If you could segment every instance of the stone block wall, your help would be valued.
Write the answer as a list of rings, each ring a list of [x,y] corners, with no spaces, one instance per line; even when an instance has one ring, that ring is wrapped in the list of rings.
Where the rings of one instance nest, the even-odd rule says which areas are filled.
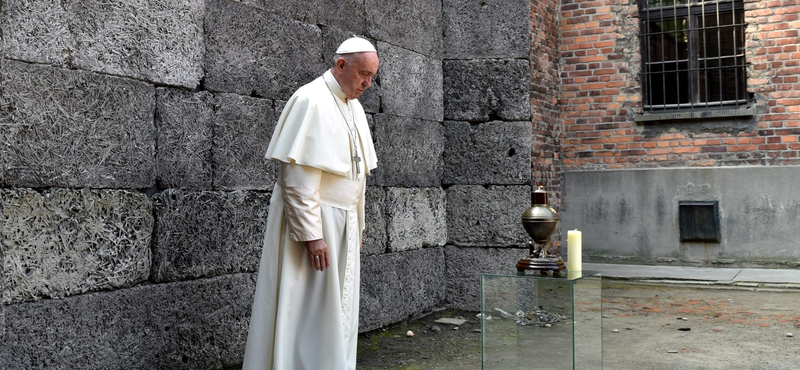
[[[530,206],[529,197],[532,169],[530,147],[533,142],[531,123],[531,80],[529,0],[502,0],[443,0],[444,46],[442,68],[443,76],[445,149],[443,154],[447,215],[447,246],[445,250],[447,293],[450,306],[474,310],[479,308],[480,273],[498,271],[504,265],[512,268],[526,250],[519,249],[528,239],[519,222],[519,216]],[[496,258],[485,258],[491,254]]]
[[[151,252],[150,247],[153,225],[152,206],[145,195],[134,191],[53,188],[42,192],[27,188],[1,189],[0,198],[3,204],[3,267],[4,287],[2,303],[6,305],[49,298],[60,298],[92,291],[129,287],[148,278]]]
[[[2,110],[0,114],[0,135],[3,147],[1,157],[3,186],[36,187],[146,188],[152,186],[155,175],[155,127],[153,121],[155,106],[154,85],[133,79],[7,59],[3,59],[0,65],[0,77],[2,81]]]
[[[528,2],[502,1],[252,0],[145,0],[108,4],[98,1],[8,0],[0,5],[2,48],[0,66],[0,256],[2,260],[0,320],[0,369],[48,368],[223,369],[241,363],[271,190],[278,176],[278,166],[262,159],[278,116],[293,91],[325,72],[339,43],[355,33],[374,41],[382,61],[372,88],[361,97],[375,140],[380,166],[368,180],[367,228],[362,252],[361,331],[375,329],[444,305],[477,310],[478,273],[514,263],[526,238],[517,217],[527,207],[532,165],[529,146],[536,131],[531,129]]]
[[[2,295],[0,369],[56,368],[220,369],[241,363],[270,191],[277,175],[275,166],[262,160],[280,105],[279,94],[253,94],[258,84],[239,90],[218,88],[219,72],[242,66],[214,55],[215,42],[241,24],[230,24],[220,30],[211,26],[224,15],[254,14],[249,6],[226,2],[180,1],[166,3],[147,0],[112,4],[90,1],[3,1],[1,21],[3,48],[0,63],[0,210],[2,214]],[[301,65],[316,76],[322,69],[320,28],[287,19],[268,20],[274,24],[287,24],[295,34],[309,28],[318,39],[314,62]],[[296,72],[280,71],[291,87],[300,85]],[[272,92],[287,87],[272,80]],[[279,60],[273,65],[291,65]]]
[[[153,83],[195,88],[203,77],[203,56],[204,52],[203,19],[206,11],[204,2],[192,0],[179,0],[172,2],[163,2],[142,0],[130,2],[111,3],[95,0],[64,0],[21,1],[14,0],[3,3],[3,16],[0,26],[3,30],[3,58],[97,72],[105,75],[122,76]]]
[[[139,369],[222,369],[241,362],[255,286],[255,278],[252,272],[172,283],[140,285],[136,287],[5,306],[5,337],[0,359],[4,369],[91,369],[114,368]]]

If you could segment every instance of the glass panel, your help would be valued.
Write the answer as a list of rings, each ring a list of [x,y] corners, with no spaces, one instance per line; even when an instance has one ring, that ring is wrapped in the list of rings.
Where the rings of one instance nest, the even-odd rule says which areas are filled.
[[[687,59],[689,54],[689,45],[688,40],[689,36],[688,27],[688,23],[686,18],[677,18],[652,21],[648,22],[648,28],[647,41],[649,49],[648,56],[649,62],[668,61]]]
[[[599,273],[584,271],[584,276],[579,278],[543,276],[525,276],[494,274],[481,274],[482,369],[525,369],[532,368],[554,370],[572,370],[577,369],[602,370],[602,348],[601,287]]]
[[[600,275],[595,275],[575,280],[573,289],[574,297],[574,345],[575,369],[603,370],[602,345],[602,283]]]

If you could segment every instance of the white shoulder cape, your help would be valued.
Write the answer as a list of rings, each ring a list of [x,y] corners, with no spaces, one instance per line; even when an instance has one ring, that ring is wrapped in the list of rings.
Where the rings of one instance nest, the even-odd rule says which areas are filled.
[[[324,78],[320,77],[298,89],[287,103],[277,123],[266,154],[266,159],[274,159],[287,163],[295,163],[320,169],[327,172],[345,177],[351,170],[352,165],[351,148],[347,126],[335,103],[334,96],[326,85]],[[351,103],[357,128],[363,149],[361,155],[364,159],[367,174],[377,166],[377,159],[371,135],[363,108],[358,100],[352,99]]]

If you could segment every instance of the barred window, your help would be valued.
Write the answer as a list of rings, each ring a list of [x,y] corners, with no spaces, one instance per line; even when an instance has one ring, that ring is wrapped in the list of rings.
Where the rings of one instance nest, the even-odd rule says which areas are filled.
[[[643,90],[645,112],[738,106],[749,102],[746,87],[744,24],[744,11],[743,0],[721,0],[713,1],[691,0],[641,0],[640,5],[640,37],[643,68],[640,76]]]

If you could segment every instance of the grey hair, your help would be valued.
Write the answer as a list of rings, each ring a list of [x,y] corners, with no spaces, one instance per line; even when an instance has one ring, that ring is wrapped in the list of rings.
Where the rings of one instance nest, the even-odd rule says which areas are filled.
[[[357,53],[353,53],[341,54],[336,53],[333,57],[334,65],[335,65],[337,61],[341,58],[345,59],[345,61],[349,64],[353,62],[356,58]]]

